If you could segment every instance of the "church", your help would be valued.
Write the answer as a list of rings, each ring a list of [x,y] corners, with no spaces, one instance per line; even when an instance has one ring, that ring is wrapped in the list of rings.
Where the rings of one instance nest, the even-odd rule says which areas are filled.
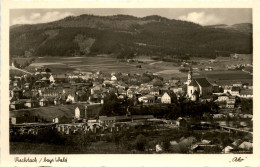
[[[199,97],[202,97],[207,95],[211,95],[212,93],[212,86],[206,78],[194,78],[194,80],[192,74],[192,70],[191,67],[188,73],[188,78],[186,83],[187,87],[187,95],[192,101],[196,101]]]

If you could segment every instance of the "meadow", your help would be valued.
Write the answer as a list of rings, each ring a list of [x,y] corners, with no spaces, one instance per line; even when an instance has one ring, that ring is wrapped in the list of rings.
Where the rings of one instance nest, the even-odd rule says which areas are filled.
[[[42,119],[46,121],[51,121],[54,119],[52,118],[59,117],[57,118],[65,117],[69,119],[71,119],[74,117],[75,109],[77,106],[77,104],[72,104],[70,105],[63,105],[51,106],[35,108],[26,109],[16,110],[10,110],[10,114],[9,117],[17,117],[25,115],[37,116],[37,117]],[[88,110],[87,110],[89,119],[90,118],[94,118],[99,115],[99,113],[102,107],[103,106],[99,104],[95,105],[92,105],[88,104]]]
[[[187,78],[187,73],[183,73],[179,71],[180,67],[175,64],[177,63],[153,60],[148,57],[144,58],[143,57],[137,58],[138,62],[127,63],[126,61],[120,61],[116,58],[105,56],[97,56],[95,57],[41,57],[36,59],[27,69],[29,71],[33,70],[36,67],[43,67],[50,68],[54,74],[57,74],[69,72],[94,72],[99,71],[111,73],[113,72],[117,73],[117,72],[134,74],[138,73],[151,72],[162,77],[166,80],[173,78],[171,77],[179,78],[184,82]],[[196,61],[199,65],[194,65],[191,67],[195,68],[202,69],[194,73],[194,77],[205,77],[212,81],[218,81],[223,84],[231,82],[242,81],[252,83],[252,76],[242,71],[235,71],[227,70],[226,66],[232,64],[253,63],[249,56],[247,59],[232,59],[228,57],[218,57],[213,63],[209,61],[210,59],[199,58],[197,59],[192,59],[192,61]],[[204,71],[205,66],[211,66],[215,69],[212,71]],[[141,65],[141,68],[137,68],[137,65]]]

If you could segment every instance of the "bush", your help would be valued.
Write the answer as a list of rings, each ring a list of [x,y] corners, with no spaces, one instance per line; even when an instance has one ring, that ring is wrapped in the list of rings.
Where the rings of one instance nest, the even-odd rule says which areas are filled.
[[[147,141],[146,137],[140,134],[140,135],[137,136],[135,143],[135,148],[140,151],[145,151],[145,147],[147,143]]]

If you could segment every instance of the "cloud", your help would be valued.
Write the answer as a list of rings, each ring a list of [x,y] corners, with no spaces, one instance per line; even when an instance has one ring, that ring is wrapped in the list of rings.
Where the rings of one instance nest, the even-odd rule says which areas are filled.
[[[205,12],[192,12],[185,15],[178,17],[178,19],[186,21],[188,21],[196,23],[203,25],[207,25],[220,24],[223,20],[215,15],[213,14],[205,14]]]
[[[11,24],[13,25],[18,24],[28,24],[43,23],[50,22],[62,19],[69,16],[73,16],[76,14],[69,12],[62,12],[54,11],[52,12],[47,12],[42,14],[40,13],[33,13],[28,16],[23,15],[13,19],[12,20]]]

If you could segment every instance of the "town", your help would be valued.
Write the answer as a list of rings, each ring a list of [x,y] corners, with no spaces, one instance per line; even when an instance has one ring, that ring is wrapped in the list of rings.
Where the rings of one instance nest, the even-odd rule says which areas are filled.
[[[252,139],[253,129],[253,87],[250,83],[242,82],[235,82],[225,85],[220,85],[216,82],[210,83],[207,78],[192,74],[198,69],[189,64],[186,68],[186,78],[184,82],[178,78],[174,77],[168,80],[157,74],[148,72],[132,74],[128,73],[99,71],[91,72],[69,72],[57,74],[51,68],[37,67],[21,76],[15,75],[10,76],[9,98],[10,104],[10,132],[11,152],[15,153],[15,149],[20,147],[20,143],[44,143],[50,146],[66,146],[71,154],[71,147],[75,147],[75,153],[201,153],[252,153],[253,147]],[[57,149],[55,153],[69,153],[65,151]],[[212,70],[212,67],[206,67],[205,71]],[[16,68],[14,62],[11,67]]]

